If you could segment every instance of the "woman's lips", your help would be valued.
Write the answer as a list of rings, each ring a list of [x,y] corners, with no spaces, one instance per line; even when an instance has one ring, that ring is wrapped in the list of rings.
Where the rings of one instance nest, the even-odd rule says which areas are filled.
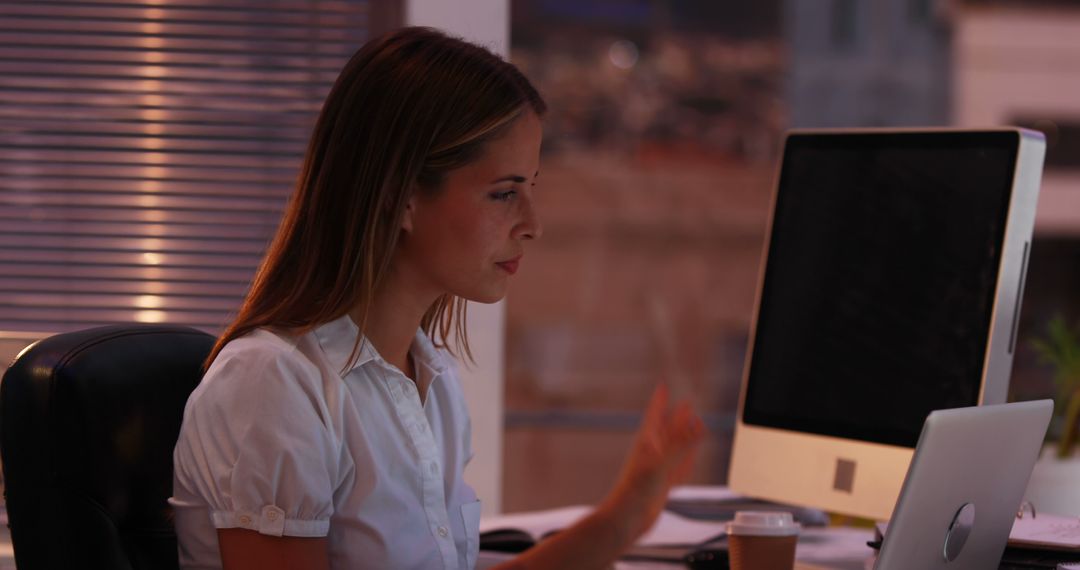
[[[512,259],[502,262],[498,262],[495,264],[511,275],[515,274],[518,268],[519,263],[522,256],[519,256]]]

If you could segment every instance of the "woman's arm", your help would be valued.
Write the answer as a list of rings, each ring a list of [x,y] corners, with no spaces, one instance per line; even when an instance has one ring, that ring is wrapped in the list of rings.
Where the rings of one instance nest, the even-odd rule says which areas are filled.
[[[527,570],[552,568],[586,570],[606,568],[650,528],[664,507],[671,487],[685,480],[692,466],[695,452],[703,434],[703,424],[688,402],[683,402],[669,410],[667,387],[662,385],[652,395],[644,420],[635,437],[633,448],[615,487],[608,497],[593,513],[574,525],[541,542],[518,557],[498,566],[496,570]]]
[[[327,547],[327,539],[323,537],[314,538],[265,535],[249,529],[233,528],[217,530],[223,566],[224,570],[328,570],[329,566]]]

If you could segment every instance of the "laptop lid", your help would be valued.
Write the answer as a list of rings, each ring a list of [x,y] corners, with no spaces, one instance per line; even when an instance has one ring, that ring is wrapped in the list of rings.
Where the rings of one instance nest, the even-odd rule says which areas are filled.
[[[927,417],[876,563],[875,570],[982,570],[998,567],[1014,520],[1048,427],[1053,407],[1052,400],[1035,401],[934,411]]]

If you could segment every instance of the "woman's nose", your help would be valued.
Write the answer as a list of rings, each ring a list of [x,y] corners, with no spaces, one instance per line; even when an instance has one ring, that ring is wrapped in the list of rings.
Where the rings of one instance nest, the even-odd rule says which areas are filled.
[[[519,239],[536,239],[540,238],[543,232],[542,225],[531,200],[527,200],[523,209],[523,220],[516,226],[514,238]]]

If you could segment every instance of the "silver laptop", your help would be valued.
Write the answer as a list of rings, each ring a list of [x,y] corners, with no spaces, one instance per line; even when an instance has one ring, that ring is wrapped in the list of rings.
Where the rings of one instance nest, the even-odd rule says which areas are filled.
[[[926,419],[874,568],[878,570],[985,570],[998,568],[1010,531],[1047,430],[1053,407],[1052,400],[1035,401],[934,411]]]

